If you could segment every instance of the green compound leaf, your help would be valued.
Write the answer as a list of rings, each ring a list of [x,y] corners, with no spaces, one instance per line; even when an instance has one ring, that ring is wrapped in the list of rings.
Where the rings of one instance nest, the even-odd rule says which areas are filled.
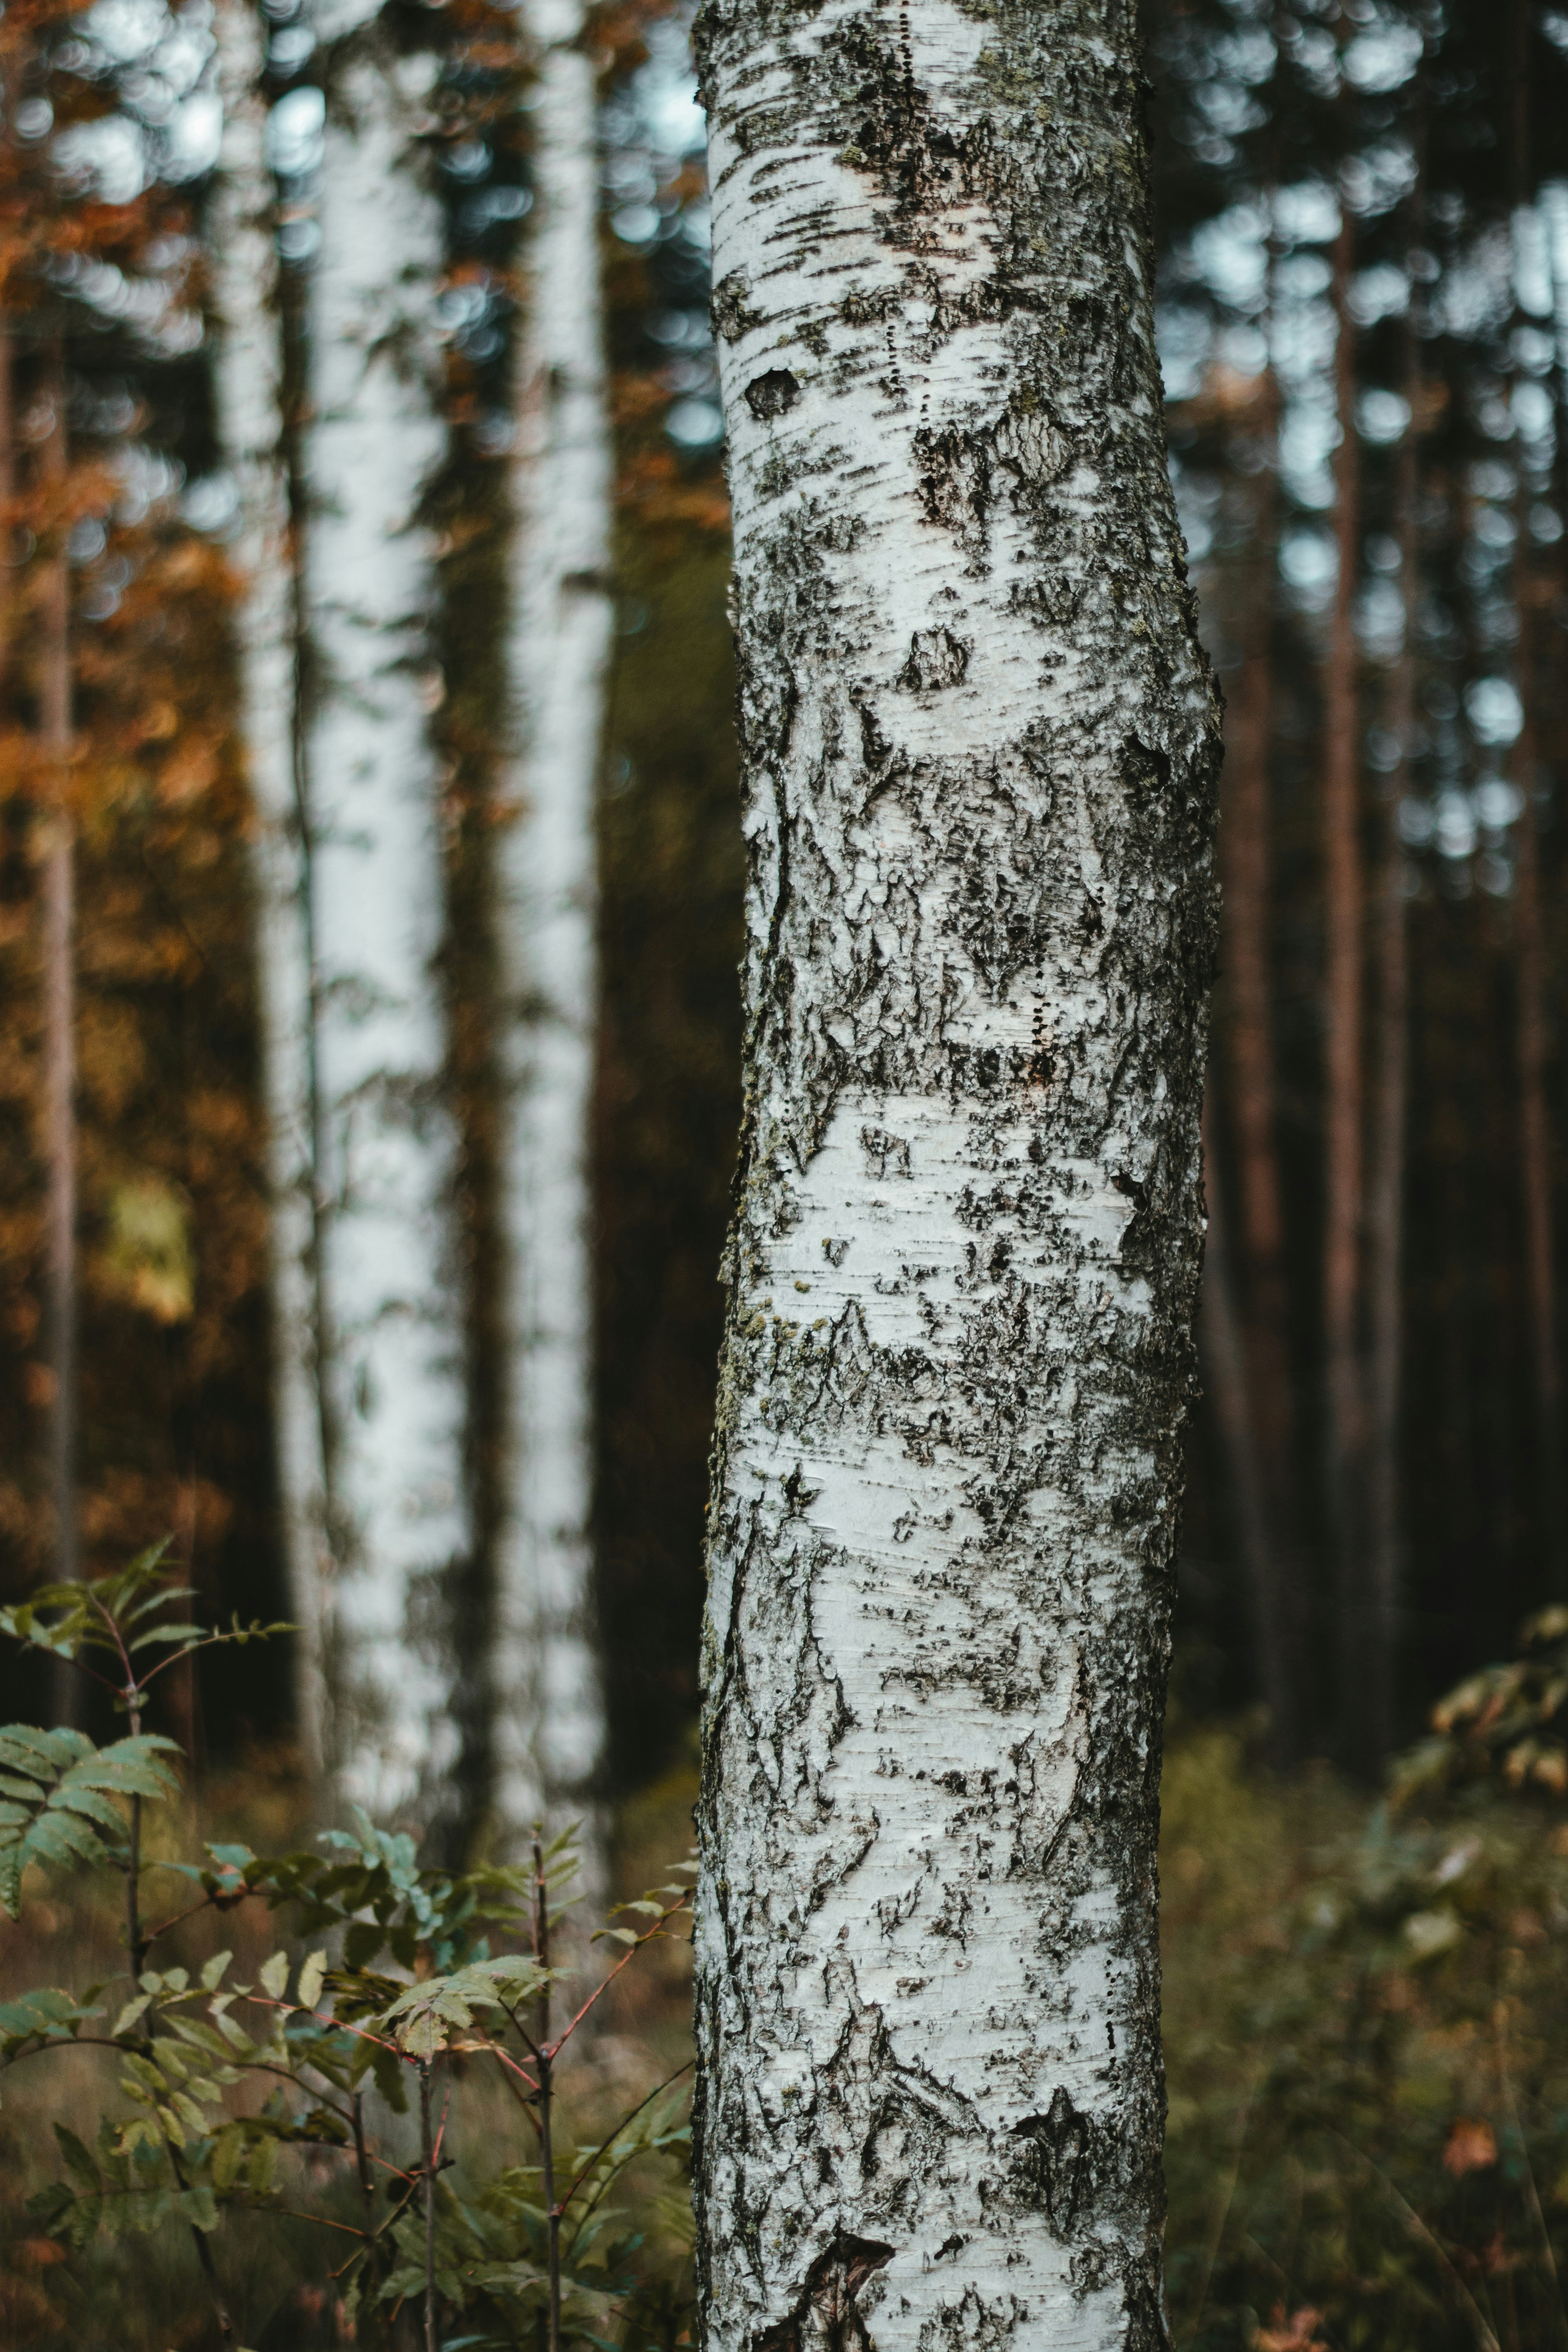
[[[158,1801],[174,1794],[178,1784],[164,1757],[180,1752],[176,1743],[159,1735],[137,1735],[99,1749],[82,1733],[67,1730],[44,1731],[14,1724],[0,1729],[0,1767],[7,1775],[5,1802],[0,1803],[0,1907],[16,1918],[25,1871],[32,1862],[60,1866],[122,1860],[125,1849],[123,1806],[134,1797]]]

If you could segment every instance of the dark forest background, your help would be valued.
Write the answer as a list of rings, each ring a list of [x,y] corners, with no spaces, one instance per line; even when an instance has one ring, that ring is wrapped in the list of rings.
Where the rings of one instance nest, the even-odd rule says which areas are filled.
[[[1148,0],[1148,114],[1173,460],[1208,640],[1228,702],[1222,852],[1226,899],[1210,1105],[1212,1250],[1177,1609],[1177,1693],[1187,1714],[1267,1712],[1276,1760],[1325,1753],[1370,1772],[1461,1672],[1507,1651],[1522,1615],[1568,1591],[1562,1455],[1563,782],[1568,743],[1568,18],[1530,5],[1279,9]],[[202,22],[129,3],[79,16],[20,0],[0,27],[16,102],[0,141],[10,414],[0,421],[0,495],[14,517],[0,688],[0,1580],[14,1596],[50,1567],[43,1210],[43,928],[51,793],[49,616],[68,592],[73,619],[84,1302],[80,1360],[84,1548],[97,1566],[171,1529],[212,1609],[279,1614],[255,994],[226,549],[233,506],[216,462],[204,343]],[[683,1753],[691,1728],[720,1251],[738,1112],[741,854],[726,618],[726,513],[707,301],[700,144],[679,17],[629,9],[603,16],[605,230],[619,446],[618,636],[601,798],[603,1004],[596,1120],[599,1579],[616,1792],[647,1784]],[[505,21],[476,5],[445,9],[442,163],[450,200],[449,464],[431,496],[444,532],[451,999],[481,1395],[495,1144],[479,988],[487,948],[505,399],[527,114],[506,109]],[[225,1757],[288,1737],[287,1674],[277,1653],[220,1654],[184,1699],[192,1743]],[[310,266],[310,60],[296,0],[269,0],[283,249],[299,283]],[[77,126],[133,128],[124,190],[59,163]],[[45,425],[60,380],[71,426],[62,471]]]

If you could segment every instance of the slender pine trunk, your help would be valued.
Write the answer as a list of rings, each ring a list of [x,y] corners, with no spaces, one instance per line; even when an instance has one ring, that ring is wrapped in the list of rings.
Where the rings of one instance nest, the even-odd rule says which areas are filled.
[[[15,537],[12,511],[16,494],[16,459],[15,355],[13,338],[4,320],[0,319],[0,556],[4,559],[5,573],[0,598],[0,688],[9,685],[16,624],[12,565]],[[0,105],[0,152],[5,135],[5,110]]]
[[[1378,1763],[1393,1754],[1397,1734],[1397,1691],[1403,1559],[1400,1446],[1403,1392],[1404,1222],[1409,1081],[1409,951],[1405,884],[1407,860],[1398,824],[1401,803],[1409,789],[1415,717],[1416,638],[1421,586],[1417,499],[1421,369],[1414,275],[1406,316],[1404,379],[1409,418],[1398,455],[1395,503],[1404,605],[1403,637],[1393,676],[1388,720],[1399,754],[1384,794],[1374,934],[1376,984],[1374,1078],[1371,1105],[1367,1208],[1366,1538],[1370,1621],[1367,1632],[1368,1753]],[[1418,196],[1410,244],[1418,244],[1421,215]]]
[[[1363,870],[1358,646],[1353,619],[1360,548],[1360,467],[1355,420],[1355,336],[1347,301],[1355,244],[1352,214],[1342,197],[1342,217],[1333,254],[1336,407],[1340,437],[1335,462],[1337,576],[1325,681],[1322,811],[1324,891],[1324,1118],[1325,1156],[1323,1283],[1325,1507],[1336,1588],[1342,1750],[1352,1763],[1365,1766],[1365,1650],[1368,1630],[1363,1532],[1363,1423],[1360,1359],[1361,1257],[1363,1207],[1363,1103],[1364,886]]]
[[[524,25],[537,56],[533,184],[518,385],[519,438],[509,663],[520,738],[511,789],[521,813],[499,847],[505,1115],[501,1184],[508,1238],[506,1507],[498,1547],[493,1683],[494,1814],[503,1846],[519,1847],[534,1820],[583,1819],[584,1867],[595,1885],[603,1875],[594,1797],[605,1739],[592,1582],[592,1280],[589,1132],[597,988],[595,807],[613,609],[609,574],[611,464],[599,274],[595,71],[582,0],[528,0]]]
[[[55,1575],[73,1580],[80,1570],[78,1485],[79,1322],[76,1004],[75,823],[71,802],[72,693],[68,551],[63,514],[50,518],[56,544],[42,568],[38,608],[37,730],[51,784],[44,866],[45,1122],[50,1362],[53,1382],[50,1436],[51,1488],[55,1528]],[[57,337],[47,347],[43,383],[53,418],[40,452],[40,488],[62,509],[68,467],[64,348]]]
[[[265,155],[264,27],[252,0],[221,0],[216,20],[224,143],[209,215],[216,335],[215,386],[221,447],[240,493],[241,530],[235,554],[243,583],[236,625],[241,723],[253,803],[252,862],[270,1186],[274,1435],[286,1571],[296,1638],[295,1710],[301,1748],[312,1776],[322,1766],[321,1631],[325,1531],[325,1479],[316,1381],[312,1066],[307,852],[296,762],[296,581],[283,438],[282,330],[273,181]]]
[[[1264,428],[1269,457],[1258,478],[1246,595],[1241,676],[1228,706],[1218,845],[1222,892],[1221,964],[1225,983],[1226,1055],[1215,1076],[1229,1076],[1228,1104],[1238,1179],[1239,1231],[1225,1242],[1226,1273],[1210,1275],[1205,1290],[1225,1284],[1234,1326],[1237,1384],[1228,1404],[1215,1391],[1243,1525],[1243,1547],[1256,1628],[1260,1687],[1269,1715],[1269,1754],[1279,1767],[1297,1760],[1302,1738],[1298,1598],[1295,1588],[1293,1420],[1283,1205],[1277,1128],[1276,1056],[1270,963],[1270,761],[1273,730],[1273,634],[1278,528],[1277,439],[1279,394],[1271,371],[1265,380]],[[1210,1249],[1215,1248],[1215,1177],[1210,1173]],[[1215,1348],[1227,1311],[1215,1297]],[[1255,1507],[1241,1498],[1255,1487]],[[1216,1166],[1212,1143],[1205,1165]]]
[[[1546,1011],[1546,957],[1542,926],[1538,751],[1533,712],[1533,633],[1527,617],[1527,593],[1521,593],[1520,670],[1526,716],[1513,751],[1513,775],[1523,803],[1517,822],[1514,904],[1515,1025],[1519,1094],[1520,1166],[1525,1270],[1534,1404],[1538,1525],[1546,1587],[1558,1593],[1568,1588],[1568,1537],[1565,1533],[1563,1462],[1563,1398],[1558,1318],[1552,1139],[1549,1103],[1550,1034]],[[1522,509],[1520,518],[1521,565],[1527,519]]]
[[[1221,1171],[1205,1101],[1205,1150],[1206,1225],[1199,1338],[1203,1375],[1220,1437],[1250,1611],[1258,1685],[1269,1712],[1268,1746],[1270,1760],[1280,1769],[1297,1760],[1295,1703],[1297,1687],[1279,1528],[1273,1516],[1255,1404],[1253,1363],[1237,1298],[1233,1246]]]
[[[1520,1113],[1520,1164],[1526,1285],[1534,1402],[1537,1519],[1546,1588],[1554,1594],[1568,1592],[1568,1529],[1563,1481],[1563,1398],[1556,1268],[1554,1153],[1549,1096],[1550,1037],[1542,910],[1536,614],[1529,556],[1531,497],[1522,441],[1516,436],[1515,602],[1518,624],[1518,679],[1524,720],[1513,749],[1513,775],[1523,803],[1517,823],[1514,907],[1516,1038]],[[1517,0],[1512,15],[1514,108],[1510,152],[1516,234],[1531,194],[1529,51],[1531,19],[1526,0]]]
[[[708,2352],[972,2343],[1151,2352],[1162,2343],[1159,2013],[1153,1864],[1167,1607],[1200,1251],[1198,1109],[1214,919],[1211,857],[1217,712],[1195,635],[1162,444],[1134,40],[1127,11],[931,0],[917,12],[711,0],[699,32],[711,140],[716,323],[730,454],[749,887],[746,1118],[732,1230],[710,1541],[698,1973],[700,2326]]]
[[[420,499],[445,450],[436,306],[443,262],[443,220],[421,134],[433,125],[434,57],[398,53],[394,26],[376,18],[339,31],[327,62],[330,93],[319,202],[321,243],[311,288],[309,328],[312,414],[303,438],[309,514],[305,563],[310,678],[304,734],[316,1083],[320,1378],[323,1392],[332,1572],[324,1650],[328,1748],[342,1792],[378,1811],[437,1806],[458,1749],[447,1612],[451,1575],[468,1551],[461,1296],[454,1198],[456,1135],[447,1098],[444,1005],[436,965],[445,926],[440,772],[427,722],[441,693],[428,632],[436,590],[433,543]]]

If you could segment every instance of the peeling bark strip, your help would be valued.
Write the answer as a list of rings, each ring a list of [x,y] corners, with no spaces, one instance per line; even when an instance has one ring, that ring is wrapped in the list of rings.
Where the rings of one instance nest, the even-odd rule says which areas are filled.
[[[1148,2347],[1163,2342],[1155,1832],[1168,1594],[1200,1240],[1198,1118],[1212,936],[1211,825],[1218,733],[1166,479],[1152,323],[1132,13],[1118,0],[928,0],[905,10],[832,0],[710,0],[699,36],[711,136],[716,300],[736,527],[735,604],[750,845],[748,1113],[733,1232],[710,1538],[699,1980],[700,2278],[709,2352],[834,2346]]]

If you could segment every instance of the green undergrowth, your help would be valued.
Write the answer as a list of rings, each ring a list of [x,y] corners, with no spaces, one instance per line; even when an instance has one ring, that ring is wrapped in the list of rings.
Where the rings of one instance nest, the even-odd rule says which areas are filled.
[[[689,2336],[689,2043],[654,2018],[681,2007],[693,1865],[683,1858],[596,1927],[582,1915],[571,1834],[536,1839],[521,1864],[446,1871],[423,1864],[413,1836],[354,1815],[352,1827],[307,1834],[260,1775],[224,1835],[195,1819],[175,1742],[152,1727],[162,1675],[198,1649],[285,1630],[190,1625],[159,1548],[115,1576],[48,1588],[0,1615],[0,1630],[95,1682],[125,1722],[122,1737],[97,1743],[77,1728],[0,1727],[0,2341],[117,2352],[218,2345],[257,2352],[349,2344],[441,2352],[672,2352]]]
[[[260,2352],[439,2343],[446,2352],[676,2352],[691,2342],[689,2205],[685,2173],[690,1988],[684,1880],[632,1900],[596,1945],[563,1906],[568,1862],[547,1849],[524,1871],[445,1877],[375,1832],[310,1841],[288,1767],[262,1759],[193,1800],[171,1748],[142,1728],[139,1698],[120,1742],[0,1730],[0,2344],[62,2352],[200,2352],[226,2342]],[[1561,1795],[1567,1621],[1540,1620],[1516,1665],[1486,1670],[1452,1696],[1378,1804],[1316,1769],[1280,1782],[1255,1766],[1247,1727],[1174,1722],[1167,1743],[1163,1858],[1170,2307],[1177,2352],[1568,2352],[1560,2277],[1568,2255],[1568,1824]],[[688,1840],[695,1777],[689,1759],[623,1813],[621,1884],[635,1888]],[[141,1968],[129,1968],[127,1889],[134,1882]],[[58,1652],[70,1621],[57,1607],[37,1636]],[[168,1656],[199,1638],[165,1619]],[[374,2154],[370,2189],[353,2144],[359,2126]],[[571,2021],[613,1970],[583,2026]]]
[[[1557,2352],[1568,2340],[1560,2282],[1568,2255],[1568,1829],[1561,1809],[1510,1795],[1506,1780],[1413,1790],[1401,1801],[1369,1805],[1320,1770],[1281,1785],[1247,1768],[1244,1738],[1230,1728],[1181,1728],[1171,1742],[1165,1776],[1163,1861],[1169,2284],[1174,2346],[1190,2352]]]

